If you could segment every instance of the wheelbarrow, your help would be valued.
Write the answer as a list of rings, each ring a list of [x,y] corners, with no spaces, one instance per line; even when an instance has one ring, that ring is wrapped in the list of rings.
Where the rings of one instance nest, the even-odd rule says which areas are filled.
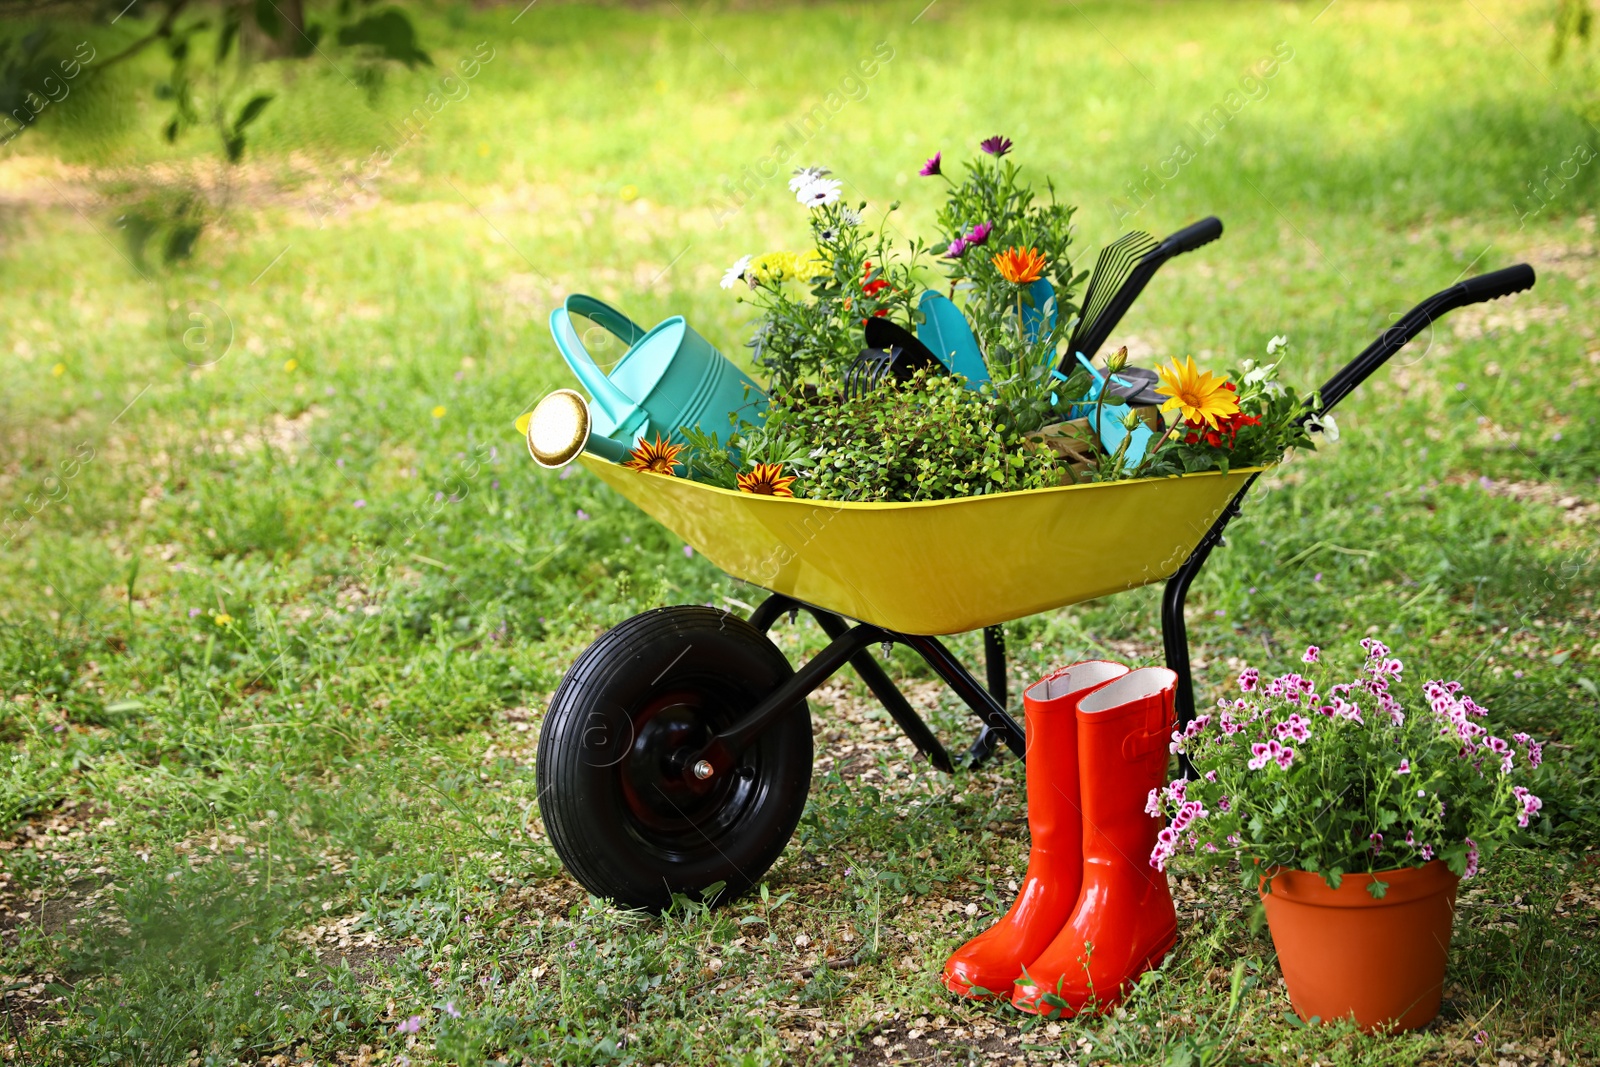
[[[1181,730],[1195,714],[1184,611],[1187,591],[1263,468],[1057,487],[952,500],[904,503],[814,501],[743,494],[683,479],[644,475],[586,453],[581,463],[727,573],[769,593],[747,618],[705,606],[669,606],[639,614],[606,632],[578,657],[555,692],[540,731],[536,769],[540,809],[550,841],[573,877],[592,893],[627,908],[665,909],[675,894],[738,896],[755,884],[782,853],[800,819],[809,791],[813,753],[808,695],[848,662],[931,766],[952,773],[956,762],[884,671],[872,650],[901,644],[915,650],[983,724],[961,762],[975,767],[1003,746],[1021,759],[1024,733],[1009,711],[1002,623],[1147,584],[1165,582],[1161,613],[1166,664],[1179,676],[1176,704]],[[1524,264],[1458,282],[1417,305],[1321,387],[1316,418],[1324,415],[1443,313],[1531,288],[1535,272]],[[767,635],[777,619],[811,614],[831,641],[796,670]],[[980,683],[939,638],[980,628],[984,633],[986,684]],[[1003,530],[1005,551],[975,554],[970,546],[992,543]]]

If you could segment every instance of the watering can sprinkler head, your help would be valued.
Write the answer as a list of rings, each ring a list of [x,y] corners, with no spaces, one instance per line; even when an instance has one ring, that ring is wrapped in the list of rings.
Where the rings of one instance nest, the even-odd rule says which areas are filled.
[[[581,453],[587,451],[612,462],[622,462],[628,458],[628,448],[614,440],[594,433],[588,403],[576,390],[559,389],[544,397],[531,412],[526,435],[530,455],[541,466],[554,469],[567,465]]]
[[[587,403],[581,395],[570,389],[559,389],[544,397],[533,410],[527,429],[527,443],[530,454],[538,464],[547,468],[559,468],[569,463],[582,452],[589,439],[592,426]]]

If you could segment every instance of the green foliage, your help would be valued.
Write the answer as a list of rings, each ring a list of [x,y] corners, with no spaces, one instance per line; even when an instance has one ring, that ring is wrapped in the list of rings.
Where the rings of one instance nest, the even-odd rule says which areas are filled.
[[[833,398],[774,398],[764,432],[771,446],[746,450],[747,460],[772,462],[781,453],[797,466],[796,496],[832,500],[917,501],[1012,491],[1058,485],[1062,476],[1053,453],[1025,449],[1024,430],[995,420],[993,405],[985,395],[966,388],[960,377],[929,376],[920,370],[908,383],[888,382],[863,401]]]
[[[852,208],[838,201],[809,209],[809,224],[814,247],[813,253],[772,253],[752,258],[740,277],[763,312],[749,344],[755,365],[767,371],[773,392],[798,392],[809,382],[835,389],[864,346],[862,325],[868,316],[891,316],[905,325],[912,323],[918,259],[925,250],[918,241],[902,252],[894,247],[887,230],[890,214],[898,210],[899,201],[892,202],[875,228],[865,222],[866,202]],[[821,178],[830,172],[813,166],[804,172]]]

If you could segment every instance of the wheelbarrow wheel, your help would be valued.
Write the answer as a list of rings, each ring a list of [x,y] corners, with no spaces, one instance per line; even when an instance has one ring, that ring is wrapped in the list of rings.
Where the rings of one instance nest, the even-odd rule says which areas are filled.
[[[681,768],[681,757],[745,714],[793,674],[791,665],[769,638],[743,619],[706,607],[677,605],[637,615],[605,633],[577,659],[557,689],[540,730],[536,773],[540,811],[551,843],[573,877],[589,891],[625,907],[661,910],[679,893],[697,898],[721,882],[720,899],[732,899],[749,889],[779,857],[798,823],[809,791],[813,749],[808,706],[803,698],[735,759],[735,767],[701,782]]]

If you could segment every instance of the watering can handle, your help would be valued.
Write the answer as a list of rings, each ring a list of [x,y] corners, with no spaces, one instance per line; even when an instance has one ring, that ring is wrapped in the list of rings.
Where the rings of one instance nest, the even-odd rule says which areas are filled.
[[[596,323],[631,347],[647,333],[621,312],[594,298],[574,293],[558,308],[552,311],[550,319],[551,332],[564,359],[614,426],[632,432],[643,427],[643,412],[636,400],[623,393],[598,366],[571,322],[571,314],[578,314]]]

